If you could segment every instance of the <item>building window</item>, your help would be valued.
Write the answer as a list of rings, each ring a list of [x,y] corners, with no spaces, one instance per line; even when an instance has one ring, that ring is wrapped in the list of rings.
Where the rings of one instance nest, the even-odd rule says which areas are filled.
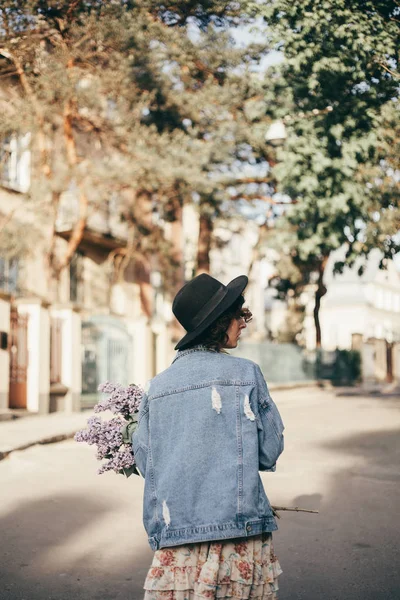
[[[31,154],[29,149],[30,139],[30,132],[22,136],[12,135],[2,140],[0,144],[0,183],[5,187],[24,193],[28,191],[30,187]]]
[[[84,292],[83,269],[83,263],[84,257],[81,253],[77,252],[72,258],[69,266],[70,282],[70,301],[79,304],[83,304],[84,297],[83,290]]]
[[[8,259],[0,257],[0,290],[4,292],[12,294],[17,292],[18,288],[18,280],[19,264],[18,259]]]

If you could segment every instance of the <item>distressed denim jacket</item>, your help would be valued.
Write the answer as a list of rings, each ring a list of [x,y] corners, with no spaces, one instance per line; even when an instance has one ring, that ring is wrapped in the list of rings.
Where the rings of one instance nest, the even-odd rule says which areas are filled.
[[[144,503],[144,523],[152,549],[189,543],[250,536],[275,530],[277,526],[258,471],[274,471],[277,459],[283,450],[283,425],[277,408],[270,396],[260,368],[252,361],[198,347],[178,352],[171,366],[151,380],[140,407],[138,428],[131,438],[138,468],[145,478]]]

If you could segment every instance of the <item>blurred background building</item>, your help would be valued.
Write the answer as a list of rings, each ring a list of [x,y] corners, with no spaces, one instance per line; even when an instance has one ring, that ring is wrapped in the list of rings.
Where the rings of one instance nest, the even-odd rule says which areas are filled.
[[[168,319],[164,317],[164,301],[157,289],[157,274],[153,273],[152,282],[156,298],[154,313],[150,319],[143,313],[133,269],[127,268],[122,281],[113,281],[111,265],[114,250],[127,245],[127,228],[112,202],[104,202],[88,218],[82,238],[67,268],[62,271],[55,301],[46,272],[48,253],[42,237],[45,224],[25,195],[30,189],[30,151],[24,148],[23,142],[10,145],[0,189],[0,206],[3,220],[12,219],[15,225],[15,244],[19,243],[18,236],[25,236],[32,249],[22,258],[0,256],[0,318],[1,340],[0,365],[0,409],[20,409],[34,412],[73,411],[97,402],[97,386],[106,380],[117,381],[126,385],[133,382],[143,385],[153,375],[167,366],[171,353],[171,344],[167,335]],[[56,223],[57,233],[57,253],[65,252],[79,209],[76,193],[72,190],[61,197]]]
[[[30,186],[30,151],[24,148],[24,140],[9,147],[9,168],[4,170],[0,191],[0,202],[3,218],[13,218],[14,210],[23,204],[23,210],[18,210],[17,229],[33,247],[26,259],[0,257],[0,318],[1,340],[0,365],[0,409],[20,409],[35,412],[71,411],[94,405],[98,398],[97,386],[105,380],[144,384],[154,374],[167,367],[173,357],[172,312],[160,289],[162,273],[151,272],[151,292],[155,299],[153,314],[149,317],[143,311],[134,269],[128,267],[121,281],[113,281],[111,264],[115,250],[126,247],[129,231],[113,201],[101,204],[88,218],[81,241],[68,266],[62,273],[57,300],[52,300],[46,275],[46,248],[41,242],[44,225],[39,214],[32,212],[29,201],[25,196]],[[244,336],[240,353],[259,362],[270,375],[270,381],[300,381],[312,379],[315,375],[312,368],[315,339],[313,316],[313,285],[300,296],[305,309],[299,346],[291,326],[290,300],[279,301],[269,283],[274,274],[274,253],[258,255],[259,227],[254,221],[237,217],[228,221],[219,218],[214,225],[215,242],[210,253],[210,272],[225,283],[245,272],[250,276],[245,298],[253,313],[253,323]],[[380,251],[372,252],[360,277],[358,273],[361,262],[339,274],[333,274],[333,264],[342,257],[339,251],[331,256],[326,272],[328,291],[321,302],[322,348],[328,358],[337,349],[355,349],[361,353],[364,381],[391,382],[400,378],[400,277],[394,262],[385,270],[379,269]],[[194,275],[199,225],[198,212],[192,204],[184,208],[182,221],[183,255],[186,281]],[[64,251],[80,209],[76,195],[72,190],[62,195],[56,222],[58,251]]]
[[[369,382],[394,383],[400,378],[400,282],[395,257],[399,249],[400,189],[396,7],[372,11],[378,25],[371,31],[362,11],[343,26],[343,15],[332,14],[322,32],[319,9],[299,6],[293,21],[284,9],[265,17],[263,3],[255,3],[250,17],[239,3],[224,6],[180,3],[166,11],[155,3],[148,7],[124,2],[97,3],[96,7],[80,2],[57,7],[13,2],[2,13],[0,68],[0,410],[71,411],[96,403],[98,385],[105,380],[143,384],[172,361],[174,344],[184,333],[172,316],[171,301],[179,288],[198,273],[208,272],[226,283],[241,273],[250,277],[245,296],[254,318],[242,339],[239,353],[260,362],[268,381],[293,382],[325,377],[339,383]],[[361,43],[349,48],[348,27]],[[342,274],[333,274],[336,261],[344,267]],[[312,51],[308,32],[313,30]],[[370,256],[364,265],[359,256]]]
[[[0,318],[1,340],[0,365],[0,409],[26,409],[33,412],[74,411],[93,404],[98,400],[97,386],[106,380],[141,384],[168,365],[173,357],[174,338],[171,334],[172,312],[160,289],[161,272],[151,273],[150,283],[155,302],[150,319],[143,311],[134,269],[127,268],[122,281],[113,281],[111,263],[115,249],[127,247],[128,230],[113,202],[102,203],[88,218],[81,241],[67,268],[62,272],[57,301],[52,300],[46,275],[46,247],[41,243],[43,222],[25,197],[30,185],[30,153],[22,143],[11,145],[9,152],[9,168],[5,170],[0,191],[0,202],[3,218],[12,217],[16,207],[25,206],[18,213],[17,229],[34,246],[26,259],[0,257]],[[258,361],[270,375],[270,381],[303,381],[315,377],[311,366],[304,360],[308,356],[312,364],[315,347],[315,332],[312,311],[313,286],[302,294],[304,313],[300,345],[296,343],[291,325],[290,302],[277,299],[269,283],[274,274],[274,253],[258,255],[259,227],[254,221],[237,217],[228,221],[217,220],[214,227],[215,242],[210,253],[210,272],[225,283],[245,272],[250,276],[245,298],[253,313],[253,324],[245,334],[240,353]],[[339,274],[333,274],[333,264],[342,257],[339,251],[331,256],[326,272],[328,292],[321,302],[322,346],[327,357],[337,349],[355,349],[361,353],[364,381],[392,381],[400,378],[400,277],[394,262],[385,270],[379,269],[380,251],[372,252],[361,276],[357,273],[361,262]],[[182,221],[183,255],[186,281],[194,275],[199,225],[198,212],[192,204],[184,208]],[[80,208],[76,195],[73,190],[62,196],[56,221],[58,251],[65,250]]]

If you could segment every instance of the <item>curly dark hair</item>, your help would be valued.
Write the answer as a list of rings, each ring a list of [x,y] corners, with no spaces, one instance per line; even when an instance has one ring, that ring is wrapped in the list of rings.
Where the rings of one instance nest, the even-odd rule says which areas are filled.
[[[221,351],[225,346],[228,340],[227,331],[232,320],[236,318],[237,319],[244,318],[246,323],[250,322],[252,318],[252,312],[247,308],[243,308],[243,306],[245,299],[242,294],[219,318],[189,345],[185,346],[184,350],[194,346],[202,345],[212,350]]]

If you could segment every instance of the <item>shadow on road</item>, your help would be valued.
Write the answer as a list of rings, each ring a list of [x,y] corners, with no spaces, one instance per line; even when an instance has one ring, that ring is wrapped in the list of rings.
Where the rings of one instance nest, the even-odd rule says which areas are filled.
[[[338,468],[331,480],[330,487],[323,498],[318,494],[295,497],[292,504],[320,510],[320,515],[288,513],[281,519],[279,531],[276,536],[276,547],[284,572],[280,584],[282,600],[400,600],[400,554],[398,541],[400,537],[400,521],[398,517],[400,509],[399,492],[400,430],[385,430],[347,437],[323,444],[324,449],[329,449],[337,456]],[[340,469],[340,461],[346,455],[355,457],[353,467]]]
[[[107,549],[100,545],[96,550],[80,552],[80,538],[92,535],[96,528],[96,523],[116,508],[100,500],[95,502],[80,495],[71,495],[65,496],[57,495],[33,501],[26,500],[0,519],[0,537],[2,541],[0,553],[0,599],[5,600],[113,600],[122,599],[139,600],[143,595],[141,586],[151,558],[151,552],[147,547],[136,548],[122,558],[120,554],[112,564],[106,565],[100,578],[96,565],[103,560]],[[74,556],[74,544],[76,548],[76,556]]]
[[[142,585],[152,556],[138,517],[141,504],[141,481],[99,480],[93,475],[91,461],[85,463],[86,455],[66,442],[47,466],[48,471],[32,470],[35,464],[40,464],[45,454],[42,448],[24,462],[22,494],[26,485],[26,497],[0,518],[0,600],[139,600],[143,598]],[[315,468],[321,472],[321,461],[327,460],[328,485],[310,486],[303,479],[309,471],[296,475],[296,469],[301,467],[301,460],[294,462],[290,472],[298,489],[315,489],[315,493],[294,497],[290,503],[319,510],[320,514],[283,513],[275,539],[276,550],[284,571],[280,581],[281,592],[279,600],[400,600],[400,558],[398,542],[400,537],[399,498],[400,430],[388,429],[326,439],[308,447],[302,437],[290,450],[292,454],[304,451],[315,460]],[[42,491],[44,497],[29,500],[29,488],[47,482],[54,465],[61,462],[73,486],[84,485],[88,493],[53,493]],[[16,461],[12,482],[17,482],[22,464]],[[80,464],[84,472],[83,483],[75,477]],[[320,426],[323,435],[324,414],[319,413]],[[385,401],[384,408],[393,411]],[[335,431],[340,433],[340,422]]]

